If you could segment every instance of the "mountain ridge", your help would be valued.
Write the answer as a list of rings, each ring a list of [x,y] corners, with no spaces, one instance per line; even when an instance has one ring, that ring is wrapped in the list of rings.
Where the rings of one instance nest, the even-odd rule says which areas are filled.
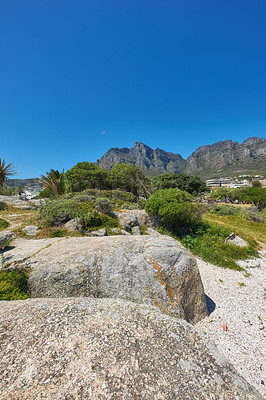
[[[153,149],[147,145],[141,142],[135,142],[132,148],[110,148],[101,158],[96,161],[96,164],[109,171],[115,163],[131,163],[137,166],[149,175],[152,176],[167,172],[178,173],[182,172],[201,176],[203,178],[219,176],[226,174],[247,174],[255,172],[260,173],[265,172],[266,158],[266,139],[253,136],[255,137],[246,138],[242,143],[234,142],[230,139],[223,141],[216,142],[210,145],[205,145],[198,148],[185,160],[179,153],[168,152],[159,148]]]

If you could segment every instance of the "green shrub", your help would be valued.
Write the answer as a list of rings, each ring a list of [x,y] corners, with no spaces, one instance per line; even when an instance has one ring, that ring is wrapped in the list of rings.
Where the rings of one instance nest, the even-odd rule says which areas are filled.
[[[58,225],[62,221],[71,219],[78,218],[83,226],[83,230],[91,227],[110,226],[118,226],[118,220],[110,217],[103,213],[98,212],[93,206],[93,203],[85,201],[78,201],[78,198],[75,196],[69,199],[63,197],[58,199],[47,201],[40,209],[39,213],[39,217],[44,221],[47,226]],[[62,236],[66,236],[63,233]]]
[[[97,198],[94,204],[95,209],[100,212],[106,214],[111,214],[112,210],[112,206],[109,199],[108,198],[100,197],[98,198]]]
[[[9,226],[9,223],[5,220],[1,218],[0,219],[0,231],[4,230],[5,229]]]
[[[203,181],[198,177],[185,174],[181,173],[182,174],[172,173],[167,173],[154,177],[152,180],[152,185],[156,190],[160,189],[175,188],[186,191],[191,194],[196,194],[204,192],[209,191],[209,189]]]
[[[179,189],[163,189],[159,190],[148,199],[145,206],[145,210],[152,215],[159,216],[161,220],[164,225],[169,225],[173,227],[177,228],[183,225],[192,225],[199,222],[201,218],[202,214],[201,207],[197,204],[192,204],[193,197],[188,193]]]
[[[240,210],[240,208],[236,206],[228,205],[222,205],[216,204],[218,205],[215,205],[208,210],[211,213],[213,213],[220,216],[231,215],[235,215],[239,214]]]
[[[28,278],[28,272],[24,270],[14,271],[6,271],[2,270],[0,273],[0,300],[21,300],[25,299],[29,297],[28,292],[27,284]]]
[[[65,173],[65,187],[67,192],[80,192],[86,189],[94,188],[99,189],[109,189],[108,174],[105,170],[91,162],[80,162]]]

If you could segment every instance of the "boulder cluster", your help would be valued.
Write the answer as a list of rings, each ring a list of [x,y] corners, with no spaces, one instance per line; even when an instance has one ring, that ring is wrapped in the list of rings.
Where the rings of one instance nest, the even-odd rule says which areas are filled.
[[[199,333],[192,325],[208,315],[204,290],[196,262],[183,246],[168,236],[160,235],[150,226],[151,235],[139,235],[141,212],[137,219],[134,213],[121,213],[118,217],[126,234],[114,236],[96,234],[92,237],[76,237],[45,239],[19,239],[5,252],[13,266],[19,261],[19,266],[30,271],[28,284],[31,298],[23,301],[0,301],[1,322],[0,327],[0,398],[8,400],[71,400],[82,399],[102,400],[199,399],[229,400],[263,399],[252,386],[247,383],[221,355],[203,333]],[[29,235],[34,234],[34,227],[29,227],[25,233]]]

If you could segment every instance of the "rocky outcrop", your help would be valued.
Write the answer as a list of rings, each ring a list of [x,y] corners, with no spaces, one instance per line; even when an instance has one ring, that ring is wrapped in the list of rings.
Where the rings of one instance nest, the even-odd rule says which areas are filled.
[[[178,242],[168,236],[124,236],[96,237],[75,237],[60,239],[25,262],[26,267],[33,268],[29,279],[29,287],[32,297],[80,297],[87,296],[99,298],[120,298],[138,303],[142,303],[154,305],[162,311],[171,315],[183,318],[194,324],[208,314],[204,292],[196,262]]]
[[[72,298],[70,299],[32,299],[24,301],[0,302],[1,323],[0,328],[1,345],[0,350],[0,393],[3,400],[34,400],[38,399],[61,400],[110,399],[175,400],[208,400],[263,400],[256,390],[244,380],[205,337],[184,321],[162,314],[153,307],[135,304],[121,300],[105,299]]]

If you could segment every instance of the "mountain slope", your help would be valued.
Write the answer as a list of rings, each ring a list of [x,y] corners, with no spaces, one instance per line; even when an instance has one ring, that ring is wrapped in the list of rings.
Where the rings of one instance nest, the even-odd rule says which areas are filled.
[[[197,149],[185,160],[181,155],[168,152],[158,148],[154,150],[148,146],[140,142],[136,142],[132,148],[111,148],[95,163],[109,171],[115,163],[132,163],[140,168],[149,175],[156,175],[167,172],[179,173],[184,172],[191,174],[198,175],[205,178],[225,175],[263,173],[266,169],[266,139],[262,138],[253,137],[247,139],[241,144],[227,140],[204,146]]]
[[[212,145],[203,146],[199,148],[187,158],[185,172],[191,174],[196,174],[205,177],[216,175],[216,176],[238,174],[261,172],[266,169],[266,139],[262,138],[253,137],[246,140],[241,144],[237,142],[232,142],[232,140],[227,140],[215,143]]]
[[[153,174],[156,173],[157,175],[161,173],[168,172],[178,173],[183,171],[186,165],[186,162],[181,155],[168,152],[158,148],[154,150],[148,146],[140,142],[136,142],[132,148],[111,148],[100,159],[96,161],[96,164],[109,171],[115,163],[130,163],[149,173]]]

